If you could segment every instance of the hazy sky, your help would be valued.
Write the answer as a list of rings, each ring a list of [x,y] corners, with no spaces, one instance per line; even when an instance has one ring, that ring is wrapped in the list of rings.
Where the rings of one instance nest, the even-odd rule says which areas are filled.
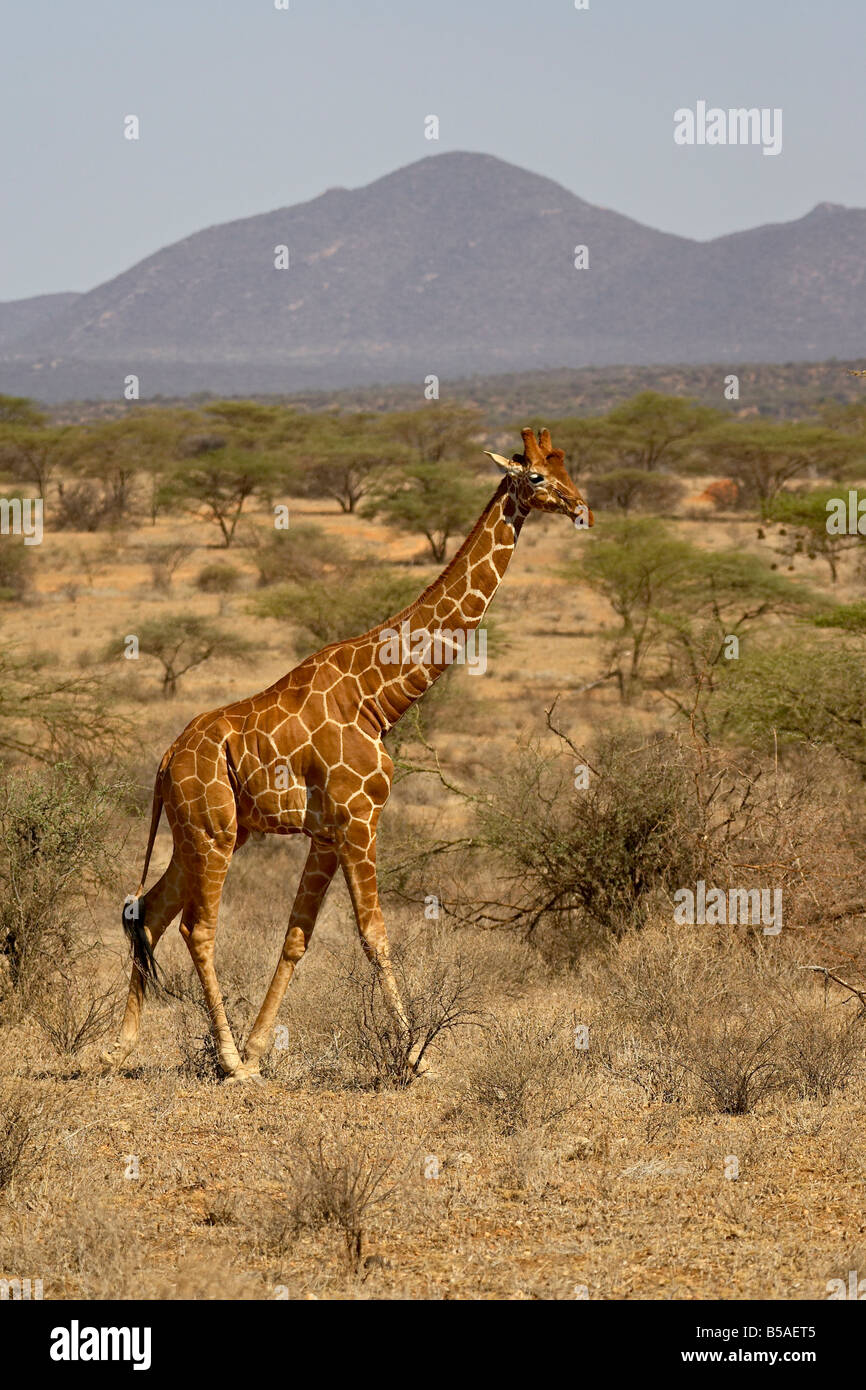
[[[291,0],[288,12],[275,10],[274,0],[3,0],[0,81],[3,204],[0,300],[95,286],[158,248],[209,225],[309,199],[333,185],[355,187],[426,155],[454,149],[486,151],[553,178],[584,198],[665,230],[700,238],[802,215],[821,200],[866,207],[866,0],[591,0],[588,12],[565,0]],[[778,157],[764,157],[759,148],[681,148],[673,142],[673,111],[702,99],[716,106],[782,107],[784,148]],[[123,138],[123,118],[138,115],[142,134],[137,144]],[[424,139],[424,117],[440,117],[440,141]]]

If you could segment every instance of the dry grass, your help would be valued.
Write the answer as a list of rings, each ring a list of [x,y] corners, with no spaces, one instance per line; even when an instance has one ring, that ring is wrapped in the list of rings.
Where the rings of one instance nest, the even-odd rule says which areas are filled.
[[[574,1024],[557,1014],[546,1018],[537,1014],[522,1012],[494,1022],[476,1056],[467,1076],[467,1103],[486,1117],[496,1132],[509,1137],[527,1129],[546,1131],[558,1120],[575,1111],[586,1095],[585,1070],[582,1066]]]
[[[824,788],[800,812],[782,811],[767,857],[785,851],[794,907],[779,938],[730,928],[675,928],[661,901],[649,903],[643,927],[563,953],[512,933],[454,926],[446,908],[473,873],[494,897],[499,870],[445,855],[421,866],[421,888],[444,904],[442,921],[427,921],[411,895],[389,897],[387,914],[434,1075],[407,1086],[358,943],[344,887],[336,885],[284,1007],[261,1087],[219,1085],[196,981],[177,932],[169,932],[158,953],[174,993],[148,1004],[140,1047],[119,1075],[103,1076],[97,1061],[106,990],[116,999],[125,957],[117,923],[119,899],[137,881],[146,828],[131,806],[146,807],[158,755],[191,715],[274,681],[291,663],[292,625],[269,618],[255,620],[256,651],[243,668],[216,661],[190,673],[177,699],[156,700],[156,676],[125,662],[111,676],[137,731],[117,894],[94,882],[61,927],[76,956],[71,979],[47,972],[26,1009],[4,1009],[0,1030],[0,1275],[43,1279],[46,1298],[572,1298],[585,1286],[591,1298],[825,1298],[826,1282],[866,1262],[863,1133],[866,1110],[865,1026],[855,999],[803,966],[825,964],[845,979],[863,980],[860,920],[818,911],[859,891],[859,829],[829,812],[842,774],[827,762]],[[570,540],[555,518],[533,518],[495,608],[506,641],[471,701],[451,703],[435,739],[448,775],[470,786],[510,768],[517,740],[544,733],[543,706],[562,690],[562,717],[578,744],[619,714],[612,691],[578,692],[596,673],[609,615],[596,597],[581,593],[580,613],[557,571]],[[251,549],[232,551],[238,588],[201,589],[197,576],[215,560],[207,524],[190,523],[190,543],[163,590],[151,571],[173,540],[173,522],[162,518],[110,552],[99,534],[47,535],[26,600],[5,609],[8,634],[72,674],[137,615],[160,616],[163,603],[252,630],[244,605],[259,576]],[[250,841],[231,870],[216,958],[235,1031],[248,1029],[276,962],[303,847]],[[418,847],[467,834],[467,809],[433,778],[409,777],[396,788],[382,837],[385,868]],[[418,544],[321,504],[298,503],[335,546],[350,541],[396,563],[413,558]],[[759,546],[746,520],[706,533],[706,543]],[[661,712],[647,703],[632,714],[645,733],[660,726]],[[170,848],[162,830],[152,872],[161,871]],[[854,574],[843,573],[839,598],[854,597]],[[575,1048],[575,1027],[588,1026],[589,1049]]]

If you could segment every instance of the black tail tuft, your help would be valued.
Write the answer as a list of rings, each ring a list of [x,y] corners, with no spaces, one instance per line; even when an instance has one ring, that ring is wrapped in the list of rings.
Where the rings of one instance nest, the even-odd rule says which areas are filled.
[[[130,898],[125,901],[122,917],[123,928],[131,946],[134,966],[140,974],[145,985],[158,985],[159,981],[158,970],[149,936],[145,930],[145,897]]]

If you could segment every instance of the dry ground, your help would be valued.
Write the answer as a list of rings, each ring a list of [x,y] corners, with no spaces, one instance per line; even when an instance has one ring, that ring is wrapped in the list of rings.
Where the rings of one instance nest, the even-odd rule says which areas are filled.
[[[649,927],[641,940],[591,952],[575,971],[556,968],[517,937],[426,922],[421,912],[395,903],[387,907],[395,938],[456,959],[471,974],[480,1023],[445,1036],[433,1048],[434,1075],[402,1091],[374,1088],[359,1062],[352,999],[344,978],[360,959],[345,888],[337,883],[281,1015],[288,1031],[261,1087],[226,1087],[213,1080],[182,942],[172,930],[159,952],[180,997],[157,1001],[146,1011],[141,1048],[119,1076],[101,1074],[96,1039],[74,1058],[58,1056],[32,1019],[0,1026],[0,1103],[33,1102],[39,1164],[0,1195],[0,1276],[43,1279],[45,1298],[740,1298],[821,1299],[829,1279],[866,1274],[864,1038],[853,1047],[847,1080],[815,1096],[795,1085],[769,1093],[744,1115],[720,1114],[691,1072],[668,1101],[623,1059],[637,994],[663,1001],[691,968],[689,953],[755,980],[754,947],[721,939],[725,929]],[[145,802],[162,749],[193,714],[265,686],[294,664],[290,625],[245,614],[255,574],[248,550],[217,551],[207,523],[166,518],[123,535],[47,535],[40,552],[37,596],[3,613],[4,634],[26,649],[50,653],[59,670],[84,670],[111,637],[134,631],[136,619],[178,609],[212,615],[257,641],[257,656],[239,665],[215,661],[183,678],[177,699],[162,700],[153,664],[125,662],[120,673],[138,736],[133,771]],[[555,572],[572,548],[587,541],[555,518],[533,517],[496,602],[505,642],[482,679],[462,673],[437,744],[445,767],[465,784],[510,759],[517,738],[544,733],[544,707],[561,691],[563,718],[577,740],[619,714],[613,690],[579,693],[598,673],[610,611],[586,589],[571,589]],[[249,1023],[275,963],[300,862],[300,845],[248,844],[232,867],[216,958],[234,1020]],[[117,904],[138,882],[147,821],[137,820],[124,848],[116,898],[94,897],[87,927],[102,943],[98,970],[120,997],[126,966]],[[438,786],[412,777],[397,788],[385,818],[420,840],[461,828],[464,810]],[[770,972],[810,1008],[821,1010],[821,987],[796,969],[816,957],[817,944],[795,928],[759,943]],[[409,560],[419,545],[321,504],[296,506],[333,534]],[[753,522],[699,518],[676,523],[691,538],[761,549]],[[181,532],[189,538],[189,553],[166,594],[153,591],[146,551]],[[246,586],[224,600],[198,592],[194,576],[217,557],[243,570]],[[378,1184],[357,1219],[325,1219],[346,1174]],[[860,950],[858,930],[844,923],[831,943],[841,959]],[[831,1033],[853,1013],[833,995]],[[166,862],[171,846],[162,828],[152,874]],[[589,1024],[590,1049],[574,1049],[574,1027]],[[824,584],[820,566],[801,561],[803,577]],[[838,597],[856,592],[846,570]],[[417,567],[419,592],[433,571]],[[652,957],[648,978],[635,954]],[[699,1015],[707,999],[685,1001]]]

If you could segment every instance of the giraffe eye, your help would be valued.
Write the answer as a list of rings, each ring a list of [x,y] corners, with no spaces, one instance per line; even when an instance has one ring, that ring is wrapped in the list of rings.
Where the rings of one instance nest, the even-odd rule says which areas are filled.
[[[529,480],[533,485],[537,485],[544,481],[544,475],[537,473],[530,473],[528,476]]]

